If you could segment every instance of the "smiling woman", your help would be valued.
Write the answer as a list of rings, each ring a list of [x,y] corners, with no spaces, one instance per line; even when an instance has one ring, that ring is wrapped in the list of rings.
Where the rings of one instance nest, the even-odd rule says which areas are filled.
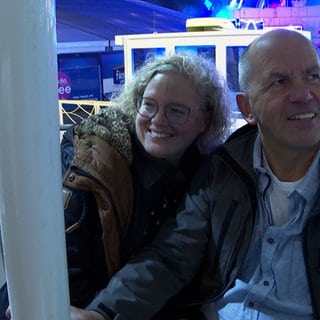
[[[170,162],[177,165],[186,150],[205,130],[209,119],[206,110],[206,104],[193,85],[191,80],[184,75],[174,73],[170,71],[156,74],[150,81],[146,87],[140,103],[138,106],[138,114],[136,118],[136,131],[140,142],[148,153],[159,158],[165,158]]]
[[[71,128],[66,133],[62,141],[62,161],[65,169],[64,180],[66,225],[68,229],[67,237],[70,295],[72,305],[81,308],[89,304],[107,284],[114,273],[137,253],[141,248],[152,240],[167,217],[175,215],[176,208],[196,170],[205,160],[207,156],[228,134],[229,126],[229,92],[222,79],[210,61],[200,57],[176,54],[161,57],[149,62],[138,71],[130,82],[125,84],[119,96],[112,101],[112,107],[108,107]],[[73,319],[87,312],[73,307]]]

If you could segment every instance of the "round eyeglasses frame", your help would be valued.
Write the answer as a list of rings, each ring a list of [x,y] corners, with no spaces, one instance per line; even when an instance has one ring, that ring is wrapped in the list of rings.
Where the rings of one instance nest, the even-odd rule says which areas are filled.
[[[164,106],[164,112],[165,116],[171,123],[175,124],[182,125],[186,123],[189,117],[191,110],[190,108],[184,105],[180,104],[176,104],[172,103],[173,104],[168,104]],[[138,114],[146,118],[150,119],[154,118],[159,111],[159,106],[158,102],[153,99],[149,98],[140,97],[137,101],[136,105]],[[146,106],[147,107],[153,110],[146,110]],[[145,109],[142,108],[145,107]]]

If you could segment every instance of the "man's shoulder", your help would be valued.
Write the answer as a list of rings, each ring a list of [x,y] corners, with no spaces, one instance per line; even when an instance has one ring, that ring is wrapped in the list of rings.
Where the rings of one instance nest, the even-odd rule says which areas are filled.
[[[232,133],[226,141],[225,143],[228,143],[234,141],[244,140],[248,139],[253,136],[256,136],[258,129],[256,125],[251,125],[247,124],[239,128]]]
[[[242,179],[246,179],[251,182],[255,175],[253,167],[253,154],[255,142],[258,131],[256,126],[244,126],[232,134],[227,141],[215,150],[212,154],[208,163],[210,175],[216,179],[224,180],[231,175],[236,175]]]

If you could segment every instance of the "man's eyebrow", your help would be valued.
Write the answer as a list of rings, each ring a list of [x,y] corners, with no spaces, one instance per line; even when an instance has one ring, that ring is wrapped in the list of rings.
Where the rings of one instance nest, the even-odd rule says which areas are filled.
[[[282,78],[286,78],[288,77],[288,73],[275,72],[271,72],[268,76],[268,78],[269,80]]]
[[[318,65],[314,65],[309,67],[307,68],[306,68],[304,72],[307,73],[316,72],[320,72],[320,66]]]
[[[271,72],[268,76],[267,78],[269,79],[273,79],[286,78],[291,75],[289,73],[277,72]],[[313,65],[303,70],[303,73],[308,74],[314,72],[319,73],[320,71],[320,66],[318,65]]]

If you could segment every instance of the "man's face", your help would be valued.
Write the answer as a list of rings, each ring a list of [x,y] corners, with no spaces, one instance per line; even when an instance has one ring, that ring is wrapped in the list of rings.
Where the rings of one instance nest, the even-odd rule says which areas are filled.
[[[303,152],[304,151],[308,152],[319,148],[320,142],[320,70],[318,61],[315,53],[310,45],[298,38],[289,38],[284,41],[273,41],[272,46],[263,45],[256,49],[256,55],[252,58],[253,64],[257,71],[252,76],[250,81],[251,85],[249,102],[251,107],[251,111],[257,123],[262,135],[263,142],[266,147],[275,151]]]

